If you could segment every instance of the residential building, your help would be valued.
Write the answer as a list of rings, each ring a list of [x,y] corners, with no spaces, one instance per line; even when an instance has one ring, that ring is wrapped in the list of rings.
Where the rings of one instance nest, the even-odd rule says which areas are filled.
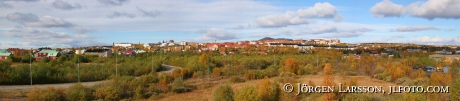
[[[8,57],[12,55],[12,52],[9,51],[5,49],[0,49],[0,60],[4,60],[8,59]]]
[[[55,50],[51,50],[46,49],[42,50],[34,54],[34,56],[36,60],[36,61],[40,61],[42,58],[47,57],[51,60],[55,60],[62,55],[61,54],[61,53]]]
[[[134,51],[130,49],[126,50],[123,52],[123,55],[128,56],[134,56],[135,55],[135,51]]]
[[[437,61],[439,61],[443,59],[444,57],[445,61],[446,62],[451,62],[455,60],[459,61],[460,59],[460,55],[448,55],[437,54],[433,55],[429,55],[429,58],[431,58]]]
[[[129,48],[133,47],[133,44],[131,43],[114,43],[113,45],[114,47],[121,46],[119,47]]]
[[[90,50],[86,50],[84,53],[84,55],[98,55],[100,57],[107,57],[112,54],[112,50],[108,49],[94,49]]]

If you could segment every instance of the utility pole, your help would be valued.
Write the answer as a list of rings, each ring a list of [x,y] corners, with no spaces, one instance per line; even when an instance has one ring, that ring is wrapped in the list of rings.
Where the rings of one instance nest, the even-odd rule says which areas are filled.
[[[31,50],[31,56],[28,58],[30,58],[29,61],[30,75],[30,81],[31,85],[33,85],[32,80],[32,75],[31,62],[33,54],[32,53],[32,47]]]
[[[117,61],[118,51],[116,54],[116,76],[118,76],[118,66],[117,68],[118,62]]]
[[[77,58],[78,65],[77,63],[78,69],[78,83],[80,83],[80,73],[79,68],[80,70],[79,65],[79,61],[80,63],[79,58]]]
[[[152,50],[152,65],[151,69],[152,69],[151,71],[153,74],[154,70],[153,68],[154,64],[154,57],[153,59],[154,52]]]
[[[316,61],[317,63],[317,67],[319,65],[318,62],[318,53],[316,54],[317,56]]]
[[[210,65],[210,61],[209,56],[207,60],[208,60],[208,74],[210,77],[211,78],[212,78]]]

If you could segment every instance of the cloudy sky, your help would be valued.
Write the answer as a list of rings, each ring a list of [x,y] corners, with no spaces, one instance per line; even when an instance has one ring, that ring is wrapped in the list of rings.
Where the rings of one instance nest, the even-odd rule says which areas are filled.
[[[375,42],[410,43],[440,45],[460,45],[460,0],[355,0],[351,1],[345,0],[332,0],[328,1],[312,0],[285,1],[285,0],[250,1],[240,0],[229,0],[217,1],[207,0],[199,1],[185,0],[181,1],[169,0],[158,1],[154,0],[0,0],[0,48],[17,47],[22,48],[53,47],[76,47],[94,45],[110,45],[114,42],[149,43],[172,39],[176,41],[205,42],[214,42],[256,40],[265,37],[301,39],[312,39],[316,38],[339,39],[343,42],[350,43]]]

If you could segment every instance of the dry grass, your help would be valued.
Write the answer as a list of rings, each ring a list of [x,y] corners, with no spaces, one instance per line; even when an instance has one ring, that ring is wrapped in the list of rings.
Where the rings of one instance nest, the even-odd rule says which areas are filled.
[[[215,84],[211,87],[197,90],[190,92],[177,94],[173,93],[174,94],[169,94],[158,100],[161,101],[206,101],[213,100],[214,90],[218,88],[218,86],[225,84],[230,84],[230,85],[233,89],[235,93],[237,92],[245,86],[255,86],[261,80],[253,80],[242,83],[227,83],[226,79],[222,80],[218,80],[219,82],[214,81]],[[388,86],[396,86],[396,84],[375,79],[365,76],[351,76],[349,77],[354,77],[358,79],[358,85],[367,86],[382,86],[384,90],[388,90]],[[309,84],[308,83],[309,79],[317,85],[322,85],[323,80],[323,76],[321,75],[308,75],[306,76],[300,76],[299,78],[295,79],[301,83]],[[189,81],[186,82],[192,82],[195,84],[202,84],[197,82],[201,81],[205,83],[208,81],[204,80],[193,79]],[[342,82],[339,76],[335,76],[335,83],[337,83]],[[270,81],[275,82],[273,81],[277,79],[277,77],[273,77],[275,78],[270,78]]]
[[[27,100],[27,93],[30,91],[18,90],[7,90],[5,91],[0,91],[0,100],[3,101],[20,101]]]

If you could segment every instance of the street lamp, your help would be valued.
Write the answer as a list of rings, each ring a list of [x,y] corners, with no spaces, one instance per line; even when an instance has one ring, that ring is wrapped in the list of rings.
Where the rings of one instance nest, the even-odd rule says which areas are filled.
[[[80,83],[80,73],[79,68],[80,70],[79,65],[79,61],[80,63],[79,58],[77,58],[78,65],[77,63],[78,69],[78,83]]]
[[[31,56],[29,57],[30,59],[29,60],[30,74],[30,84],[33,85],[32,80],[32,75],[31,62],[33,54],[32,53],[32,47],[31,49]]]
[[[116,54],[116,76],[118,76],[118,69],[117,64],[118,64],[117,60],[118,52]]]

